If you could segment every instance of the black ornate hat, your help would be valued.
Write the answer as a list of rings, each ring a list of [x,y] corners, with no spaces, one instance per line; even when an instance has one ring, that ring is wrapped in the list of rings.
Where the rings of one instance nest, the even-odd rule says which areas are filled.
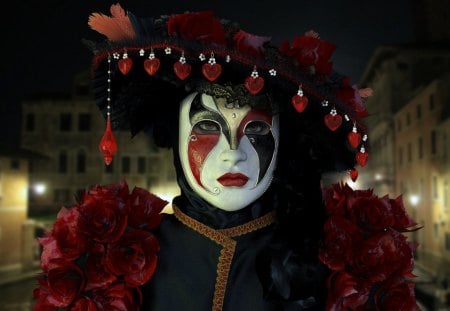
[[[243,30],[234,22],[217,18],[211,11],[189,12],[156,18],[140,18],[123,10],[119,4],[111,5],[111,17],[95,12],[89,18],[89,27],[108,37],[104,42],[89,43],[95,54],[93,66],[94,91],[97,104],[107,118],[107,130],[100,146],[106,161],[110,163],[116,147],[110,128],[130,128],[133,135],[141,130],[150,130],[154,133],[168,133],[163,125],[177,120],[171,119],[183,95],[188,91],[209,85],[231,83],[241,85],[248,98],[269,94],[278,105],[281,119],[289,130],[290,143],[293,154],[301,139],[296,137],[297,133],[305,134],[320,147],[319,157],[323,158],[324,170],[336,171],[351,169],[352,178],[356,179],[357,171],[354,167],[356,163],[364,167],[368,159],[366,127],[361,119],[368,115],[362,103],[364,97],[371,96],[371,89],[359,89],[350,83],[350,78],[334,71],[330,59],[336,46],[321,39],[317,33],[309,31],[294,38],[292,43],[285,41],[278,47],[271,44],[270,37],[253,35]]]

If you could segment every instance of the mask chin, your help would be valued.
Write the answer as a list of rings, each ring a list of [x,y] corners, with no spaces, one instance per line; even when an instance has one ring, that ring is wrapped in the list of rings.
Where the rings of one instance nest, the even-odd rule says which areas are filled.
[[[260,176],[261,164],[261,156],[247,136],[243,135],[236,149],[230,147],[230,140],[226,135],[227,131],[232,131],[242,127],[231,126],[235,120],[227,120],[228,116],[222,113],[212,96],[202,94],[192,93],[181,102],[179,124],[179,144],[178,149],[181,166],[188,184],[196,194],[214,207],[227,211],[237,211],[249,205],[262,196],[271,184],[276,163],[279,135],[279,121],[278,116],[272,116],[271,132],[267,135],[273,135],[274,147],[270,152],[272,156],[264,176]],[[199,100],[207,115],[216,117],[212,118],[222,118],[218,124],[229,124],[229,129],[220,131],[210,135],[196,134],[193,130],[193,102]],[[200,106],[196,103],[196,110]]]

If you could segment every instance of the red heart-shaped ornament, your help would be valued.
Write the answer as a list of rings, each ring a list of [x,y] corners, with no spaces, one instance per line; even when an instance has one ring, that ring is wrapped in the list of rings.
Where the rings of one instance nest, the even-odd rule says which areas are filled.
[[[221,65],[216,63],[214,64],[205,63],[202,67],[202,72],[205,77],[210,81],[213,81],[217,79],[220,75],[222,71],[222,67]]]
[[[356,160],[358,164],[362,167],[363,167],[367,164],[368,158],[368,153],[366,152],[358,152],[356,155]]]
[[[158,58],[154,58],[152,59],[146,59],[144,62],[144,68],[147,73],[151,76],[155,74],[159,68],[160,66],[160,61]]]
[[[110,165],[113,159],[114,154],[117,152],[117,144],[113,133],[111,127],[110,118],[108,115],[107,119],[106,128],[102,138],[98,147],[100,151],[103,155],[104,160],[106,165]]]
[[[125,59],[120,59],[118,62],[118,67],[122,74],[126,75],[131,70],[133,63],[132,59],[128,58],[123,58]]]
[[[359,133],[355,132],[351,131],[353,132],[348,133],[348,137],[347,135],[348,141],[353,148],[357,148],[359,144],[361,141],[361,135]]]
[[[308,99],[306,96],[294,95],[291,100],[292,103],[295,109],[300,113],[304,111],[308,104]]]
[[[177,75],[179,79],[183,80],[187,78],[189,75],[191,71],[191,65],[190,65],[187,63],[182,63],[179,61],[178,60],[173,66],[175,74]]]
[[[357,180],[358,176],[358,170],[354,168],[352,168],[349,173],[351,179],[354,183]]]
[[[328,114],[324,117],[324,121],[327,127],[332,131],[334,131],[338,129],[342,123],[342,118],[340,115],[336,114],[337,115]]]
[[[258,77],[254,78],[250,76],[245,79],[245,85],[246,89],[252,94],[255,95],[259,93],[262,89],[264,86],[264,80],[262,77]]]

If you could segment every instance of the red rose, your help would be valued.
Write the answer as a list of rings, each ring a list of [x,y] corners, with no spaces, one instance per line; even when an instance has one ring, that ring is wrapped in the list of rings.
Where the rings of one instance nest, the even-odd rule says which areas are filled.
[[[420,309],[416,303],[414,288],[414,283],[408,282],[401,278],[395,278],[382,286],[375,292],[374,297],[375,303],[378,310],[385,310],[408,311],[419,311]]]
[[[333,184],[332,186],[324,188],[323,195],[324,202],[328,215],[336,215],[343,216],[346,212],[347,189],[344,188],[350,188],[346,183],[345,185],[339,184]]]
[[[310,66],[314,66],[316,73],[326,75],[330,74],[332,69],[332,63],[330,60],[332,54],[335,50],[336,46],[315,36],[307,35],[302,35],[294,38],[292,46],[289,45],[289,42],[285,42],[280,46],[279,51],[296,59],[299,65],[307,67]]]
[[[64,207],[60,209],[60,210],[57,216],[57,220],[53,226],[52,234],[56,241],[60,252],[63,254],[66,260],[71,260],[77,258],[85,250],[86,242],[86,236],[80,231],[78,226],[79,216],[80,216],[77,207],[66,208]]]
[[[127,285],[132,286],[138,286],[142,285],[148,281],[155,271],[157,260],[157,256],[156,254],[159,250],[159,244],[156,238],[149,232],[138,229],[126,232],[120,240],[114,243],[108,245],[105,263],[108,269],[116,275],[121,276],[123,275]]]
[[[130,204],[130,212],[128,218],[128,225],[135,228],[146,229],[152,229],[157,227],[160,223],[163,217],[164,216],[160,213],[164,207],[168,202],[156,196],[141,188],[135,187],[131,193]]]
[[[80,217],[79,228],[94,240],[103,243],[110,243],[118,240],[123,233],[127,225],[127,217],[129,210],[129,204],[128,200],[129,192],[127,184],[123,182],[113,186],[98,186],[87,192],[83,197],[82,201],[79,206]]]
[[[66,307],[72,303],[72,301],[84,290],[85,281],[83,273],[79,267],[75,263],[66,261],[63,259],[56,259],[49,262],[47,277],[49,295],[47,299],[49,303],[50,303],[57,307]]]
[[[331,216],[327,221],[324,226],[325,237],[321,248],[319,252],[319,259],[331,269],[334,270],[343,270],[348,261],[353,257],[354,247],[362,235],[355,224],[341,217],[335,216]]]
[[[337,98],[348,105],[352,110],[356,112],[359,117],[365,117],[369,114],[363,104],[360,94],[359,90],[356,85],[351,85],[349,76],[341,81],[341,85],[339,89],[337,89],[336,94]]]
[[[171,36],[177,35],[182,38],[188,40],[192,40],[205,43],[214,43],[224,45],[225,43],[225,31],[219,19],[215,17],[213,11],[205,11],[201,12],[187,13],[170,16],[168,22],[168,34]]]
[[[401,234],[394,231],[387,231],[389,232],[376,234],[365,241],[355,248],[355,253],[352,261],[350,264],[350,269],[355,275],[373,282],[380,282],[395,274],[402,275],[406,275],[410,276],[413,268],[413,256],[411,246],[406,242],[406,238]]]
[[[392,227],[394,224],[394,216],[392,212],[390,203],[387,197],[380,198],[376,196],[369,197],[350,197],[348,200],[348,206],[349,214],[353,222],[357,224],[365,230],[374,232],[383,230]]]
[[[98,290],[93,290],[93,300],[100,306],[99,310],[118,311],[137,311],[140,309],[141,301],[141,294],[139,289],[137,288],[134,290],[126,286],[122,283],[117,283],[112,286],[106,289]]]
[[[393,228],[397,230],[398,231],[403,232],[408,231],[408,228],[410,228],[417,225],[417,224],[407,213],[404,207],[403,202],[402,196],[400,196],[395,199],[390,199],[391,207],[392,207],[392,211],[395,222],[393,226]]]
[[[367,302],[369,295],[369,290],[358,282],[353,276],[343,271],[339,272],[335,272],[328,277],[327,284],[328,291],[327,304],[327,310],[336,310],[334,311],[342,310],[342,311],[351,309],[351,311]]]
[[[234,40],[236,47],[239,51],[244,53],[249,54],[256,56],[260,56],[264,54],[264,44],[269,43],[272,37],[266,37],[254,35],[246,32],[240,29],[234,36],[233,40]]]
[[[43,246],[43,250],[41,254],[41,258],[40,265],[42,269],[46,272],[48,271],[48,265],[50,261],[50,260],[54,259],[63,258],[63,255],[59,249],[56,239],[51,235],[48,232],[45,237],[39,238],[38,237],[39,243]]]
[[[69,311],[98,311],[100,310],[97,306],[95,302],[90,298],[86,297],[82,297],[78,299],[70,306]]]
[[[37,299],[36,303],[33,307],[33,311],[55,311],[58,309],[54,305],[50,303],[48,299],[49,295],[48,284],[46,276],[40,275],[37,280],[39,284],[39,288],[38,288],[33,291],[33,297]]]
[[[94,244],[90,249],[86,261],[85,269],[87,278],[86,290],[90,290],[94,288],[105,288],[110,285],[117,280],[117,277],[107,270],[105,264],[105,247],[100,244]]]

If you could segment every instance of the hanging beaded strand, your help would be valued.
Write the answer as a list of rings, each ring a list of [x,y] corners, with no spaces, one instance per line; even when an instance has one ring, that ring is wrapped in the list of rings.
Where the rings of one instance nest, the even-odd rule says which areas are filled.
[[[110,165],[112,163],[113,157],[117,151],[117,144],[113,133],[111,127],[110,115],[111,113],[111,57],[112,56],[108,55],[108,67],[107,76],[108,74],[107,83],[107,117],[106,128],[102,138],[99,145],[99,149],[103,156],[104,161],[106,165]]]

